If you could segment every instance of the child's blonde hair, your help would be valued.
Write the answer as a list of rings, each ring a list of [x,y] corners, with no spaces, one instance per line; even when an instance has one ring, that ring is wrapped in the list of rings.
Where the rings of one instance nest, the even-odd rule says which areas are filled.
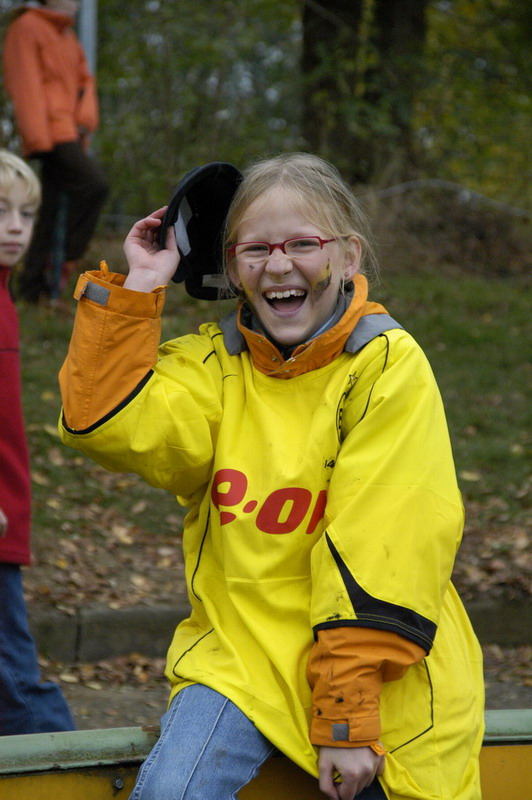
[[[238,228],[242,222],[250,205],[266,192],[275,189],[288,195],[299,213],[315,225],[329,237],[343,239],[348,247],[348,237],[355,236],[360,240],[362,251],[360,272],[376,272],[376,261],[372,247],[368,220],[348,185],[333,165],[318,156],[302,153],[290,153],[258,161],[244,171],[244,177],[236,192],[227,216],[225,234],[225,249],[235,243]]]
[[[40,182],[36,174],[24,160],[10,152],[4,149],[0,149],[0,190],[9,191],[13,186],[16,180],[20,179],[23,183],[26,189],[28,197],[28,202],[37,206],[41,203],[41,189]]]

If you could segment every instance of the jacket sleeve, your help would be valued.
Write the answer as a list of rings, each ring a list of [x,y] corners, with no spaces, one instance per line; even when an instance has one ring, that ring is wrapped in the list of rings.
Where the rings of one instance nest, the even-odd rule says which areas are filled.
[[[379,754],[384,753],[378,742],[381,732],[379,707],[382,684],[401,678],[412,664],[423,659],[426,653],[422,648],[405,638],[388,631],[345,626],[320,630],[310,655],[307,672],[313,700],[310,739],[314,745],[339,747],[370,746]]]
[[[64,409],[60,421],[60,434],[64,443],[80,450],[109,470],[138,473],[151,485],[172,491],[185,501],[209,480],[218,424],[221,417],[221,380],[216,371],[216,359],[201,357],[213,347],[208,337],[192,336],[168,344],[157,353],[163,297],[162,288],[151,293],[140,293],[122,287],[124,276],[104,271],[85,273],[79,280],[75,295],[79,300],[74,329],[67,357],[59,376]]]
[[[326,511],[324,534],[315,546],[312,556],[313,595],[310,614],[314,631],[344,625],[389,631],[405,637],[429,653],[435,636],[443,598],[448,585],[463,526],[463,507],[457,485],[447,428],[441,400],[430,366],[420,348],[405,331],[392,331],[373,340],[355,360],[343,407],[339,410],[341,445],[331,479]]]
[[[4,43],[4,75],[6,87],[13,102],[15,115],[26,153],[51,151],[54,144],[48,121],[46,102],[46,94],[43,88],[41,64],[39,58],[39,43],[32,25],[26,24],[25,15],[21,15],[8,28]]]
[[[123,288],[124,275],[108,272],[107,265],[103,262],[101,271],[89,271],[80,276],[74,294],[78,307],[67,357],[59,374],[59,379],[62,395],[64,425],[72,430],[83,431],[94,425],[119,405],[146,377],[156,362],[161,330],[161,315],[164,304],[164,289],[149,293],[135,292]]]

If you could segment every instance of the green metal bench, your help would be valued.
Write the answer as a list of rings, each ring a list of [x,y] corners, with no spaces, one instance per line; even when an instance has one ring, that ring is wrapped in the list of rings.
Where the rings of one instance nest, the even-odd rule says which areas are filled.
[[[0,797],[4,800],[101,800],[127,798],[133,787],[137,770],[157,740],[158,726],[140,728],[120,728],[6,737],[0,738]],[[486,732],[481,757],[483,800],[532,800],[532,709],[486,711]],[[289,800],[324,800],[316,781],[283,757],[272,759],[264,765],[259,776],[240,793],[241,800]]]

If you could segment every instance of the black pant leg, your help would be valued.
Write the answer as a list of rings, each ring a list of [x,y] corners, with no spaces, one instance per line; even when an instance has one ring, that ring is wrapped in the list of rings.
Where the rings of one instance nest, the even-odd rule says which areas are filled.
[[[57,144],[52,151],[38,154],[41,165],[41,175],[43,198],[32,242],[25,260],[18,287],[18,296],[36,303],[40,296],[50,294],[46,269],[51,260],[54,233],[61,195],[66,195],[67,208],[65,244],[65,260],[75,260],[83,254],[92,235],[108,191],[108,186],[102,169],[92,157],[85,153],[79,141]]]
[[[70,142],[57,145],[54,149],[56,167],[60,176],[61,189],[67,194],[67,226],[65,246],[65,260],[74,260],[82,256],[94,231],[102,207],[108,192],[108,185],[102,169],[93,157],[86,153],[79,142]]]
[[[42,200],[31,243],[25,258],[15,295],[31,302],[37,302],[40,296],[49,294],[46,272],[51,257],[52,237],[57,214],[60,189],[53,163],[52,152],[39,154],[38,158],[40,162],[40,175],[42,187]]]

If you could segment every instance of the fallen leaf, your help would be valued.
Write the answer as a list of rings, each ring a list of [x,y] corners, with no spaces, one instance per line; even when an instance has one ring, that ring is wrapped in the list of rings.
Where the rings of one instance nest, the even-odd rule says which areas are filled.
[[[56,426],[53,426],[49,424],[46,424],[42,426],[42,430],[43,430],[51,436],[55,438],[60,438],[60,435],[58,430]]]
[[[49,480],[46,475],[41,472],[36,471],[32,470],[31,475],[32,481],[37,484],[41,486],[49,486]]]
[[[132,575],[130,578],[130,582],[135,586],[140,589],[150,589],[150,581],[144,577],[140,575]]]
[[[65,452],[61,451],[58,447],[53,447],[48,450],[48,459],[51,464],[55,466],[64,466],[66,463]]]
[[[471,471],[461,471],[459,474],[463,480],[471,482],[475,482],[481,480],[481,477],[480,473]]]
[[[45,402],[50,403],[54,403],[58,402],[58,394],[50,390],[46,390],[41,393],[41,399]]]
[[[78,676],[70,672],[61,672],[58,677],[63,682],[72,684],[76,684],[80,682]]]
[[[111,528],[111,534],[123,544],[129,545],[133,543],[133,538],[129,535],[131,530],[122,525],[113,525]]]

